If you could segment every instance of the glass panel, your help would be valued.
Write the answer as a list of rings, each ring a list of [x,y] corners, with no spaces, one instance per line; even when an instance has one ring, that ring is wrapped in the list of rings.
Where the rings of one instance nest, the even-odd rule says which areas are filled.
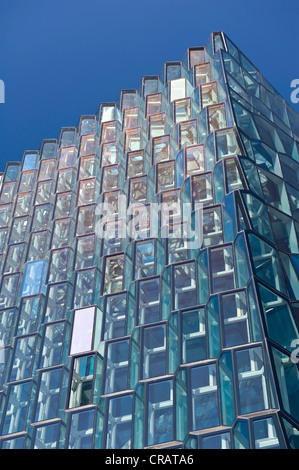
[[[49,226],[50,215],[51,211],[51,205],[49,204],[45,204],[43,205],[37,206],[34,211],[34,213],[32,225],[31,230],[34,231],[46,230]]]
[[[226,189],[227,193],[229,193],[238,189],[243,189],[243,184],[241,179],[239,170],[235,159],[225,159],[224,162],[225,166],[226,184]]]
[[[77,236],[84,235],[88,233],[94,232],[95,212],[95,207],[96,206],[92,205],[90,206],[86,206],[80,207],[78,212],[77,229]]]
[[[104,168],[103,167],[102,186],[101,190],[102,192],[114,190],[118,188],[118,168],[117,164],[112,166],[108,166]],[[94,197],[94,190],[93,188],[92,194],[92,198],[91,200],[85,202],[92,202]],[[92,187],[94,188],[95,186]]]
[[[61,360],[65,328],[65,322],[56,323],[45,325],[43,340],[40,359],[39,364],[40,369],[57,365],[61,363]]]
[[[126,132],[125,145],[125,152],[128,152],[140,150],[142,148],[141,143],[141,128],[137,128],[135,129],[127,130]]]
[[[95,409],[89,409],[91,410],[82,411],[72,414],[70,420],[69,426],[68,449],[91,449],[93,446],[93,436],[95,416]]]
[[[95,176],[97,170],[96,165],[96,158],[92,156],[88,156],[86,157],[82,157],[80,158],[79,169],[79,177],[78,175],[79,180],[90,177]]]
[[[81,120],[80,131],[81,135],[89,134],[93,132],[95,127],[95,119],[93,116],[92,118],[88,118],[84,119]]]
[[[148,378],[165,375],[166,373],[166,325],[160,325],[144,328],[143,333],[143,353],[142,357],[143,371],[142,378],[146,379]]]
[[[172,79],[170,83],[170,102],[175,101],[173,100],[181,99],[186,97],[186,79],[182,78],[179,78],[175,80]]]
[[[28,334],[32,333],[32,332],[36,331],[37,327],[37,322],[40,308],[41,300],[40,296],[32,296],[34,297],[29,297],[22,299],[18,324],[18,327],[16,333],[17,336]]]
[[[88,180],[83,180],[79,182],[78,194],[77,205],[78,205],[88,204],[94,202],[96,183],[95,179],[86,179]]]
[[[32,375],[32,368],[33,358],[35,350],[36,339],[36,335],[22,337],[17,339],[15,343],[14,352],[11,364],[11,369],[9,377],[9,381],[14,381],[23,379],[28,378]]]
[[[47,261],[43,260],[27,263],[25,271],[24,276],[23,284],[21,294],[22,297],[26,296],[39,294],[41,292],[45,294],[45,277],[47,273],[47,269],[48,265]]]
[[[166,115],[164,114],[158,114],[150,116],[150,138],[159,137],[157,136],[162,136],[165,134],[166,126]],[[133,149],[129,148],[131,149],[129,150],[135,150]],[[134,149],[137,150],[137,149],[138,148]]]
[[[211,267],[212,283],[213,293],[227,290],[234,289],[235,285],[234,276],[234,262],[233,257],[232,246],[226,246],[222,248],[217,248],[211,249]]]
[[[231,449],[231,439],[229,431],[224,433],[211,435],[204,437],[201,438],[201,444],[200,448],[203,449]]]
[[[201,64],[203,65],[199,65],[195,66],[195,86],[197,87],[202,84],[207,83],[211,81],[211,77],[210,66],[209,64]]]
[[[1,441],[0,442],[0,448],[3,449],[22,449],[26,448],[25,445],[26,440],[26,436],[20,436],[22,437],[18,437],[10,439],[4,439]]]
[[[106,166],[107,165],[111,165],[117,163],[117,144],[115,142],[111,143],[103,144],[102,149],[102,167]]]
[[[286,251],[290,251],[294,253],[298,253],[299,252],[297,236],[296,237],[295,227],[292,219],[283,214],[282,213],[271,208],[269,208],[268,211],[270,218],[273,233],[277,247],[281,250]]]
[[[196,367],[191,369],[191,391],[190,389],[192,406],[192,430],[198,430],[213,427],[219,425],[219,414],[218,395],[216,373],[216,364],[211,364],[206,366]]]
[[[212,186],[211,173],[208,173],[204,175],[198,175],[192,178],[192,183],[193,181],[192,188],[192,194],[194,203],[198,202],[203,204],[204,206],[208,206],[213,204],[213,191]]]
[[[50,260],[49,272],[48,277],[48,282],[57,282],[62,281],[67,279],[68,267],[69,269],[72,259],[72,253],[69,247],[64,248],[57,250],[52,250]]]
[[[190,67],[191,69],[194,65],[203,64],[205,61],[205,50],[203,49],[191,49],[189,51],[189,55]]]
[[[115,107],[113,106],[105,106],[101,105],[100,116],[100,120],[102,123],[105,122],[113,120],[113,119],[115,112]]]
[[[139,119],[139,111],[140,113],[139,107],[135,107],[137,108],[131,108],[124,110],[123,127],[125,129],[130,129],[138,127]]]
[[[266,238],[273,243],[273,239],[271,227],[268,215],[265,204],[261,201],[251,194],[247,193],[243,193],[242,196],[246,205],[250,218],[252,226],[255,231],[260,234]]]
[[[263,241],[259,238],[252,234],[249,234],[248,238],[252,255],[255,272],[258,277],[263,280],[271,286],[285,294],[285,289],[283,281],[283,277],[276,250],[270,245]]]
[[[144,78],[143,87],[143,93],[144,97],[145,97],[150,94],[155,93],[158,91],[158,86],[159,86],[157,78]]]
[[[177,100],[174,102],[175,110],[175,123],[178,123],[183,121],[190,120],[192,116],[191,115],[191,102],[190,98],[188,98],[181,100]]]
[[[89,135],[86,135],[81,138],[81,142],[80,147],[79,156],[83,156],[90,155],[95,153],[95,135],[93,134]]]
[[[16,182],[12,182],[8,183],[4,183],[2,187],[1,194],[0,203],[3,204],[7,203],[12,201],[16,187]]]
[[[75,169],[73,167],[61,170],[58,171],[58,176],[57,183],[56,192],[62,192],[71,190],[73,187],[76,175],[76,173]]]
[[[36,172],[34,171],[27,171],[29,172],[22,173],[20,179],[19,192],[24,192],[29,191],[33,188],[36,178]]]
[[[297,364],[293,363],[288,356],[274,348],[272,348],[277,379],[278,380],[282,404],[284,410],[292,416],[292,418],[298,421],[299,417],[299,375],[298,368]]]
[[[40,426],[35,428],[34,449],[53,449],[57,448],[59,433],[60,423],[49,424],[44,426]]]
[[[118,337],[125,336],[126,316],[126,294],[118,294],[114,295],[110,295],[106,297],[104,331],[104,340],[113,339]]]
[[[241,291],[233,294],[222,295],[223,322],[224,336],[224,347],[231,347],[239,344],[250,343],[248,312],[245,291]]]
[[[117,292],[123,290],[124,266],[124,255],[117,255],[111,256],[106,258],[105,267],[105,273],[103,294],[108,294]]]
[[[154,163],[156,163],[170,159],[170,138],[167,134],[166,136],[158,137],[153,139],[153,159]]]
[[[71,215],[71,209],[72,195],[73,197],[72,192],[65,192],[67,193],[62,193],[57,195],[54,218],[60,218],[67,217]]]
[[[137,96],[135,91],[133,92],[122,92],[122,109],[124,110],[128,108],[131,108],[136,105]]]
[[[15,304],[15,300],[18,292],[19,274],[13,274],[11,275],[4,275],[2,279],[0,297],[0,308],[4,308],[9,307]]]
[[[15,317],[15,311],[12,307],[12,309],[9,309],[0,311],[0,343],[1,345],[0,352],[2,347],[10,343],[10,335],[14,317]]]
[[[233,371],[232,358],[230,350],[221,354],[219,361],[219,385],[221,401],[222,423],[225,425],[232,425],[236,415],[235,408],[235,395],[234,390]]]
[[[64,318],[64,314],[66,309],[67,302],[68,284],[66,283],[57,283],[59,284],[50,285],[48,290],[44,321],[49,322],[57,320]]]
[[[166,381],[158,382],[149,384],[148,393],[148,398],[147,441],[147,445],[154,445],[173,440],[174,429],[173,402],[173,385],[172,381],[168,380]]]
[[[201,98],[202,108],[211,105],[218,103],[218,100],[217,83],[215,82],[207,84],[202,84],[201,87]]]
[[[136,243],[135,266],[135,279],[138,279],[151,276],[155,274],[155,246],[154,241],[150,240],[151,241],[140,242]]]
[[[241,350],[236,352],[236,363],[238,376],[239,400],[240,414],[244,414],[261,411],[269,408],[267,386],[264,368],[263,355],[261,347],[252,348]]]
[[[248,425],[247,421],[237,421],[237,422],[234,429],[234,448],[237,449],[250,449],[249,438]]]
[[[287,435],[289,445],[291,449],[297,449],[299,448],[299,444],[298,440],[299,434],[298,428],[296,427],[285,419],[283,418],[282,417],[283,426],[284,424],[285,431]]]
[[[92,403],[92,397],[94,376],[95,366],[95,355],[86,356],[75,358],[73,365],[70,396],[69,403],[69,408],[84,406]]]
[[[186,166],[186,177],[190,176],[190,175],[202,172],[205,170],[205,162],[204,147],[203,145],[199,145],[197,146],[191,147],[187,147],[185,150]]]
[[[18,195],[17,197],[14,215],[17,216],[21,216],[26,215],[29,211],[33,194],[32,192],[28,193],[23,193]]]
[[[275,423],[273,417],[262,419],[252,421],[253,422],[254,446],[254,448],[259,449],[277,449],[284,448],[284,446],[280,444],[280,441],[277,434],[277,424],[275,427]]]
[[[141,152],[137,151],[137,152],[128,153],[127,173],[127,177],[133,177],[142,175],[144,172],[144,157],[143,152]]]
[[[76,131],[72,129],[70,129],[62,131],[60,145],[62,147],[66,147],[71,145],[74,143],[74,139],[76,134]]]
[[[193,145],[198,143],[198,136],[197,121],[195,120],[191,120],[193,121],[189,121],[182,123],[180,123],[180,143],[181,147],[184,147],[189,145]]]
[[[52,419],[57,417],[61,390],[60,391],[62,376],[62,368],[52,370],[43,372],[42,371],[41,376],[37,398],[35,412],[34,422],[43,421],[48,419]]]
[[[162,95],[160,92],[159,94],[149,95],[147,96],[146,109],[146,113],[148,115],[146,116],[160,113],[162,110]]]
[[[50,202],[52,196],[53,190],[53,180],[45,180],[47,181],[42,181],[38,183],[36,192],[35,205],[45,204],[46,203]]]
[[[186,363],[204,360],[207,356],[206,348],[207,348],[206,330],[205,319],[205,311],[203,307],[199,309],[182,313],[181,320],[181,338],[182,358],[182,362]]]
[[[109,121],[111,122],[106,122],[102,125],[101,142],[104,143],[108,142],[112,142],[116,141],[117,137],[117,121]]]
[[[18,244],[10,245],[8,246],[6,259],[3,271],[3,273],[11,273],[19,271],[22,264],[24,260],[24,256],[25,252],[26,244],[22,243],[24,244]]]
[[[53,234],[52,239],[52,248],[60,248],[65,246],[69,243],[68,242],[70,235],[71,225],[72,219],[68,218],[64,218],[66,219],[59,219],[54,222]]]
[[[84,236],[77,239],[76,261],[75,266],[76,270],[90,267],[94,265],[94,259],[96,239],[94,234]]]
[[[93,333],[95,317],[95,307],[90,307],[75,311],[74,318],[72,336],[70,354],[74,354],[83,352],[88,351],[92,349]]]
[[[218,130],[227,127],[226,114],[225,104],[221,104],[217,106],[209,106],[208,109],[208,113],[209,131],[210,133],[216,130]]]
[[[23,431],[25,424],[26,417],[31,387],[31,381],[27,381],[19,384],[11,385],[9,389],[6,407],[4,411],[4,419],[2,429],[2,435],[10,434]]]
[[[204,209],[203,214],[203,240],[205,246],[218,245],[223,243],[223,232],[221,211],[220,207],[209,209]]]
[[[260,284],[257,285],[260,293],[263,312],[268,331],[269,337],[276,342],[288,350],[291,350],[291,343],[298,338],[298,331],[293,318],[288,302],[276,294]]]
[[[132,394],[115,398],[109,400],[109,404],[107,422],[107,426],[106,449],[131,449],[132,416],[133,410],[133,405]]]
[[[106,361],[106,370],[105,389],[105,393],[112,393],[117,392],[128,389],[128,375],[129,353],[129,340],[122,340],[116,342],[108,343],[107,348]]]
[[[36,167],[37,157],[37,153],[28,153],[26,154],[25,154],[23,162],[22,171],[26,171],[35,169]],[[55,145],[54,143],[54,147],[55,149]]]
[[[138,306],[138,323],[141,324],[151,323],[160,320],[161,313],[160,310],[160,279],[158,278],[148,280],[140,281],[139,285]]]
[[[175,161],[170,161],[172,162],[160,163],[157,166],[157,192],[173,188],[175,183]]]
[[[259,170],[260,179],[264,195],[265,200],[276,208],[290,215],[290,208],[288,200],[286,191],[285,184],[282,180],[276,177],[270,173],[260,169]]]
[[[42,160],[40,164],[40,167],[38,180],[41,181],[53,178],[56,166],[56,160],[54,159],[49,159],[45,160]]]
[[[195,268],[195,263],[194,262],[190,263],[187,263],[175,266],[174,269],[174,308],[177,309],[198,304],[197,303],[197,294]]]
[[[242,153],[238,143],[236,135],[233,129],[229,129],[216,132],[216,139],[217,153],[218,159],[229,156],[236,155],[241,155]]]
[[[9,240],[9,243],[14,243],[23,242],[25,239],[26,232],[28,227],[28,221],[29,221],[28,217],[18,217],[20,218],[15,218],[13,221],[11,232]]]
[[[45,142],[43,145],[42,150],[41,154],[42,152],[41,158],[44,159],[50,158],[54,156],[57,143],[56,141],[52,142]]]
[[[131,179],[130,184],[130,204],[133,204],[138,202],[141,203],[146,203],[147,197],[147,178],[145,175],[144,177],[134,178]]]
[[[67,168],[71,167],[75,165],[75,161],[77,154],[77,149],[74,147],[67,147],[62,149],[61,148],[58,166],[59,169]]]

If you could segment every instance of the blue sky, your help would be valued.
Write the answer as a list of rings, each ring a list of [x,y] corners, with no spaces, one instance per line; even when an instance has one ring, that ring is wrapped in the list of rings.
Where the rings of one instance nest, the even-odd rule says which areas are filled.
[[[0,105],[0,172],[7,161],[20,161],[25,150],[39,149],[42,139],[57,138],[62,127],[77,125],[80,116],[84,114],[95,114],[101,102],[116,101],[121,89],[137,87],[142,76],[158,74],[166,60],[181,60],[187,47],[204,45],[212,31],[223,30],[240,48],[282,95],[290,102],[291,81],[299,77],[298,31],[299,9],[299,0],[114,0],[110,2],[103,0],[0,0],[0,79],[5,81],[6,103]],[[299,104],[293,104],[294,108],[299,112]]]

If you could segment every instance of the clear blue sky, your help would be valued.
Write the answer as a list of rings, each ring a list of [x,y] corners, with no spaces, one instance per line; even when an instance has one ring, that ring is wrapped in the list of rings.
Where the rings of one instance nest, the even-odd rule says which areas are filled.
[[[5,161],[20,161],[24,151],[38,149],[44,138],[57,138],[61,127],[77,125],[80,115],[95,114],[100,103],[116,100],[121,89],[136,88],[143,75],[154,75],[159,73],[165,60],[181,60],[187,47],[204,45],[212,31],[223,30],[240,48],[262,72],[278,91],[290,102],[290,82],[299,77],[299,43],[298,38],[299,0],[79,0],[0,0],[0,79],[4,80],[6,88],[6,104],[0,104],[0,172],[4,169]],[[299,104],[293,106],[299,113]]]

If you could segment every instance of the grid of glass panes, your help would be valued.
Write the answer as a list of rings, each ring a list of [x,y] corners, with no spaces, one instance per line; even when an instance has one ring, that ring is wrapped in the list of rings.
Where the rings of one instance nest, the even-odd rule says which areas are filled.
[[[140,448],[144,447],[229,448],[282,448],[296,445],[298,430],[289,416],[298,421],[298,398],[287,391],[289,384],[298,389],[296,365],[289,361],[291,341],[298,338],[298,249],[299,117],[225,35],[213,32],[205,47],[190,48],[181,62],[166,62],[159,76],[143,77],[137,90],[123,90],[116,103],[103,103],[96,116],[82,116],[76,128],[63,128],[58,140],[44,140],[39,151],[25,152],[22,162],[7,164],[1,180],[0,205],[0,241],[1,263],[0,316],[1,448]],[[194,218],[197,204],[202,204],[202,245],[193,249],[188,242],[188,220]],[[152,203],[166,204],[156,218],[149,209]],[[102,218],[99,207],[106,202],[113,214]],[[155,220],[158,236],[153,237],[148,225]]]

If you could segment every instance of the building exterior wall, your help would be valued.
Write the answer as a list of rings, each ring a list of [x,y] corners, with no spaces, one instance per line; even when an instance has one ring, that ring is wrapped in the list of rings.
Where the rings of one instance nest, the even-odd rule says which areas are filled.
[[[188,49],[182,61],[165,63],[160,75],[143,77],[137,90],[123,90],[116,103],[102,103],[96,116],[82,116],[76,128],[63,128],[58,140],[44,140],[39,151],[25,151],[22,163],[8,163],[2,176],[0,202],[1,283],[0,287],[1,393],[0,448],[188,448],[298,448],[299,388],[296,348],[298,340],[299,117],[224,33],[213,33],[204,47]]]

